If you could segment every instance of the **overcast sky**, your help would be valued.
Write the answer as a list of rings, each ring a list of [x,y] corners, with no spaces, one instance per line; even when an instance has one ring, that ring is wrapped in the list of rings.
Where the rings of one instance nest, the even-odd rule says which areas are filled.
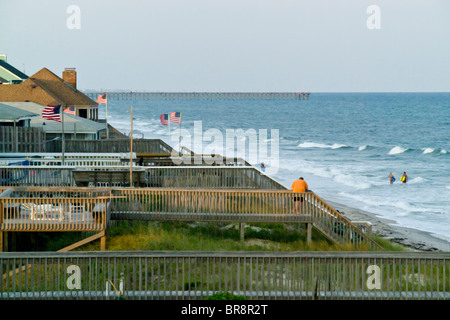
[[[78,89],[121,89],[159,91],[296,91],[329,92],[450,91],[450,0],[184,0],[128,0],[124,1],[76,0],[0,0],[0,53],[7,53],[9,63],[30,76],[45,66],[60,76],[65,67],[75,67],[78,71]],[[377,5],[380,9],[380,29],[369,29],[367,7]],[[75,21],[66,8],[75,4],[80,10],[80,29],[68,29],[66,20]]]

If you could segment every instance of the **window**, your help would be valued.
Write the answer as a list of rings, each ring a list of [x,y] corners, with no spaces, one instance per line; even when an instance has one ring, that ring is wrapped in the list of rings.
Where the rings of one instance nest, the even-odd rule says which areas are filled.
[[[85,109],[80,109],[78,110],[79,114],[79,117],[87,118],[87,110]]]

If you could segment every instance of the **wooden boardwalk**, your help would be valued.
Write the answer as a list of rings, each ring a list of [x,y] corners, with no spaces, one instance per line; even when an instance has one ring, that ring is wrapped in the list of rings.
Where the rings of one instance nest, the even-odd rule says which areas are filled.
[[[12,191],[15,197],[0,197],[0,232],[19,231],[106,231],[109,219],[126,220],[193,221],[255,222],[306,223],[309,231],[313,226],[332,241],[339,245],[351,244],[356,247],[367,249],[382,249],[377,243],[312,192],[296,194],[287,190],[197,189],[146,188],[114,188],[110,189],[76,188],[54,188],[22,187]],[[294,197],[303,199],[296,212]],[[308,242],[312,233],[308,232]]]

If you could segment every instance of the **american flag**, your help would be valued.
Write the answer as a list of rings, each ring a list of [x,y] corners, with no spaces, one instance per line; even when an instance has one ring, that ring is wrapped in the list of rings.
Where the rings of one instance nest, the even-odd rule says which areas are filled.
[[[64,109],[64,112],[70,114],[75,115],[75,107],[73,106],[69,107],[68,107]]]
[[[107,100],[106,93],[102,95],[99,95],[96,101],[97,103],[102,104],[106,104],[107,102]]]
[[[60,105],[56,106],[50,106],[48,105],[43,109],[42,114],[42,118],[50,120],[55,120],[53,121],[61,122],[61,107]]]
[[[160,117],[161,123],[164,125],[168,125],[168,114],[161,114]]]
[[[181,112],[170,112],[170,122],[176,123],[180,123],[181,117]]]

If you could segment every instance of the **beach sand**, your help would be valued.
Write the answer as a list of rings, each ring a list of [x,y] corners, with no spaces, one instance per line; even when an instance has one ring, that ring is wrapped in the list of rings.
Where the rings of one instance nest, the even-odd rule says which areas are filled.
[[[450,252],[450,242],[436,236],[431,233],[411,228],[399,226],[395,221],[383,218],[373,213],[349,207],[335,202],[327,201],[332,207],[338,210],[345,217],[352,221],[369,221],[372,225],[372,232],[375,234],[394,242],[418,251],[435,251]]]

